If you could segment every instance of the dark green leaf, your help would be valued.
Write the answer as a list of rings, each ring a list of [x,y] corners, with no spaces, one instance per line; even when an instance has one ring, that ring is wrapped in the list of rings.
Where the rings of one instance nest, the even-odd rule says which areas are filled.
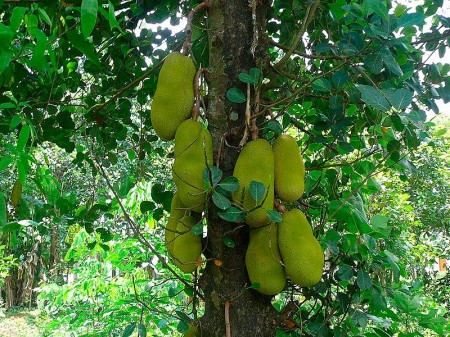
[[[388,10],[384,2],[377,0],[365,0],[363,3],[363,10],[366,15],[369,15],[373,13],[377,14],[380,17],[384,20],[388,22],[389,22],[389,17]]]
[[[17,151],[24,151],[24,149],[29,139],[30,135],[30,128],[26,123],[24,126],[23,124],[21,131],[20,131],[16,147]]]
[[[278,223],[282,222],[282,214],[280,212],[273,210],[266,210],[267,215],[268,213],[269,220],[273,222]]]
[[[239,88],[233,87],[227,91],[227,97],[231,102],[236,103],[242,103],[246,102],[246,98],[244,94]]]
[[[267,128],[272,131],[279,134],[282,133],[283,133],[283,128],[280,123],[274,120],[272,120],[267,123]]]
[[[98,1],[96,0],[82,0],[81,9],[81,25],[83,34],[86,39],[91,33],[96,25],[98,8]]]
[[[420,26],[420,27],[424,25],[425,15],[422,13],[406,13],[400,17],[397,24],[397,28],[404,27],[410,27],[414,25]]]
[[[234,248],[235,247],[235,243],[231,238],[227,237],[223,236],[225,237],[222,237],[222,240],[226,246],[230,248]]]
[[[180,320],[178,324],[177,323],[177,328],[178,332],[183,333],[183,334],[189,330],[189,326],[188,323],[183,320]]]
[[[86,41],[83,37],[83,36],[77,33],[76,30],[69,30],[66,34],[73,47],[77,49],[83,53],[92,63],[99,67],[101,67],[101,65],[98,54],[96,52],[94,46]]]
[[[205,183],[212,183],[213,187],[214,186],[221,180],[223,172],[218,168],[214,166],[210,167],[206,167],[204,170],[203,175],[203,179]]]
[[[127,337],[131,336],[134,331],[136,327],[136,323],[132,323],[130,324],[125,328],[123,333],[122,336],[123,337]]]
[[[393,56],[389,48],[385,47],[380,51],[383,61],[387,69],[397,76],[403,76],[403,72],[396,60]]]
[[[330,92],[331,90],[331,84],[328,80],[324,78],[317,79],[319,80],[314,81],[312,87],[316,90],[323,92]]]
[[[142,201],[140,204],[140,212],[142,213],[146,213],[146,212],[154,210],[156,208],[155,204],[149,201]]]
[[[380,74],[383,68],[383,61],[382,56],[380,52],[377,52],[372,54],[368,55],[364,58],[364,64],[367,69],[373,74]]]
[[[203,233],[203,223],[200,221],[191,228],[191,232],[195,235],[202,235]]]
[[[372,285],[372,281],[368,273],[362,270],[360,270],[357,275],[357,283],[358,287],[362,290],[366,290],[370,288]]]
[[[12,163],[14,159],[12,158],[14,157],[5,157],[1,160],[0,161],[0,171],[4,170],[7,167]]]
[[[221,187],[221,188],[229,192],[236,192],[239,188],[239,182],[237,178],[233,176],[228,176],[230,177],[225,178],[222,182],[217,185]]]
[[[412,92],[407,89],[403,88],[404,89],[399,89],[395,91],[389,90],[383,90],[384,95],[385,94],[387,98],[394,108],[401,110],[406,108],[411,104],[413,97],[413,96]]]
[[[228,209],[231,205],[231,202],[225,196],[220,193],[216,191],[214,191],[212,197],[214,204],[220,209],[224,210]]]
[[[265,196],[265,187],[263,183],[255,181],[251,181],[249,185],[250,194],[254,201],[255,200],[256,201],[256,205],[260,204],[263,199]]]
[[[384,111],[388,111],[391,107],[388,101],[387,100],[379,90],[373,87],[367,85],[363,85],[359,84],[358,86],[357,84],[357,88],[361,93],[361,97],[364,102],[374,108],[378,110]]]
[[[342,88],[347,81],[348,81],[349,77],[347,73],[345,71],[339,70],[332,75],[332,81],[337,88]]]
[[[353,272],[352,268],[347,265],[341,265],[337,271],[335,275],[339,280],[344,281],[349,281],[353,276]]]
[[[0,229],[4,230],[3,229],[3,227],[6,225],[7,221],[7,217],[6,200],[5,196],[1,191],[0,194]]]
[[[147,331],[145,327],[142,323],[139,323],[138,328],[138,337],[147,337]]]
[[[243,211],[233,206],[232,206],[227,209],[223,211],[219,211],[218,213],[221,218],[227,221],[241,223],[239,222],[243,222],[245,218],[246,212]]]

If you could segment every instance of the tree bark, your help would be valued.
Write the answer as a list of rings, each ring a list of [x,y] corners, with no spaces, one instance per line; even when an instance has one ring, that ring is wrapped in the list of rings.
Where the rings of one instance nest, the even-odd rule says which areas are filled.
[[[254,0],[256,5],[252,9],[252,1],[244,0],[211,0],[208,16],[209,25],[210,75],[208,79],[208,103],[207,116],[210,130],[214,140],[215,158],[215,165],[220,167],[225,177],[233,174],[233,170],[239,151],[238,145],[244,135],[245,115],[245,104],[232,104],[226,97],[226,91],[232,87],[238,87],[246,93],[246,85],[239,81],[239,73],[245,72],[261,63],[267,50],[264,38],[266,12],[270,3],[265,0]],[[210,207],[208,218],[208,232],[205,256],[209,259],[218,259],[221,263],[208,262],[199,283],[205,298],[205,312],[200,321],[201,336],[212,337],[247,337],[251,336],[271,337],[275,335],[275,321],[277,313],[271,304],[271,297],[263,295],[252,289],[247,289],[250,285],[245,264],[245,255],[248,243],[248,225],[225,222],[214,213],[214,208]],[[222,240],[226,236],[235,242],[235,248],[228,248]],[[238,115],[238,120],[232,120],[229,115],[234,112]]]

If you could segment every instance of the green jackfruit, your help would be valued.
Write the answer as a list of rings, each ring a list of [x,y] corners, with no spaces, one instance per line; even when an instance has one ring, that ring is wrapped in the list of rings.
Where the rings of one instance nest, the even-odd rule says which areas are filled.
[[[166,140],[173,140],[177,129],[183,121],[190,117],[194,103],[194,80],[196,69],[192,60],[178,52],[172,52],[165,60],[159,75],[156,91],[153,100],[151,110],[151,119],[154,130],[160,138]]]
[[[320,281],[322,275],[324,263],[324,254],[321,245],[313,235],[311,227],[304,214],[299,209],[293,209],[283,214],[283,219],[278,228],[278,243],[280,252],[285,268],[287,276],[295,283],[302,287],[309,287],[314,285]]]
[[[191,323],[189,325],[189,329],[184,333],[184,337],[200,337],[200,333],[198,329]]]
[[[191,232],[191,228],[197,223],[197,219],[195,217],[186,215],[178,221],[176,229],[175,237],[173,241],[172,253],[174,262],[181,271],[185,273],[191,273],[196,270],[201,261],[202,244],[200,235],[195,235]]]
[[[243,206],[249,212],[246,217],[245,221],[249,226],[254,227],[264,226],[270,222],[266,210],[273,210],[274,198],[274,157],[272,149],[269,143],[263,139],[256,139],[246,144],[242,150],[238,158],[235,166],[233,175],[239,180],[239,187],[238,191],[233,193],[232,196],[234,202]],[[265,188],[265,195],[261,200],[255,201],[250,192],[250,184],[252,180],[264,184]]]
[[[248,275],[252,284],[259,283],[260,287],[255,290],[267,295],[274,295],[280,292],[284,288],[286,281],[286,276],[284,268],[282,264],[278,246],[277,231],[277,225],[273,223],[269,225],[252,230],[250,234],[250,241],[247,250],[245,259]]]
[[[209,132],[201,123],[191,120],[186,120],[181,124],[176,133],[175,140],[175,159],[172,171],[174,181],[177,187],[180,199],[187,208],[197,212],[201,212],[205,210],[205,206],[207,195],[204,184],[203,173],[206,167],[211,167],[213,164],[213,151],[212,138]]]
[[[172,255],[173,243],[175,238],[176,230],[177,225],[179,220],[185,216],[187,212],[186,206],[182,203],[179,197],[178,192],[176,192],[173,197],[171,204],[170,216],[166,225],[165,234],[165,240],[166,246],[170,254]]]
[[[295,139],[288,135],[281,135],[273,142],[273,149],[275,161],[275,192],[280,199],[287,202],[291,202],[299,199],[304,191],[304,183],[305,171],[304,162]]]

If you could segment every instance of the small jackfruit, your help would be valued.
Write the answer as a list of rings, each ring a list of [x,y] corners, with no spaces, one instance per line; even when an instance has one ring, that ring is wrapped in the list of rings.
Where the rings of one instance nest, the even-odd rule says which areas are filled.
[[[16,209],[20,201],[22,194],[22,184],[20,180],[18,179],[17,179],[14,184],[12,189],[11,198],[11,202],[13,205]]]
[[[283,263],[284,263],[287,276],[296,284],[302,287],[309,287],[314,285],[320,281],[323,272],[324,260],[324,254],[321,245],[313,235],[311,227],[304,214],[299,209],[293,209],[283,214],[283,219],[278,228],[278,244]]]
[[[181,124],[176,133],[175,140],[175,159],[172,171],[174,181],[177,187],[180,199],[187,208],[196,212],[200,212],[204,211],[207,197],[207,192],[204,185],[203,173],[206,167],[212,167],[213,163],[213,149],[211,133],[199,122],[191,120],[186,120]]]
[[[281,135],[273,142],[273,149],[275,161],[275,192],[282,201],[291,202],[299,199],[304,191],[304,184],[305,170],[303,158],[298,148],[297,143],[294,138],[288,135]]]
[[[245,259],[248,275],[252,284],[258,283],[261,286],[255,290],[266,295],[274,295],[283,290],[286,282],[286,273],[282,264],[278,246],[277,231],[277,224],[271,223],[270,225],[255,229],[251,231],[249,244],[247,250]]]
[[[246,144],[243,148],[236,162],[233,175],[239,180],[239,187],[238,191],[232,193],[232,197],[234,202],[243,206],[248,212],[245,221],[249,226],[254,227],[264,226],[270,222],[266,210],[273,210],[274,198],[274,157],[272,149],[267,140],[261,139],[256,139]],[[250,185],[251,181],[261,182],[265,187],[265,192],[264,196],[261,200],[255,201],[252,197],[250,190]]]
[[[179,197],[178,192],[176,192],[173,197],[171,204],[170,216],[166,225],[165,234],[165,241],[168,251],[172,256],[173,243],[175,238],[176,230],[177,225],[179,220],[187,214],[187,210],[185,205],[181,201]]]
[[[194,103],[194,80],[196,69],[192,60],[178,52],[172,52],[165,60],[159,75],[156,91],[153,100],[151,110],[151,119],[153,127],[155,131],[162,140],[173,140],[177,129],[182,122],[190,117]]]
[[[201,236],[195,235],[191,232],[191,228],[197,223],[197,219],[195,217],[186,215],[178,221],[176,229],[175,237],[173,241],[172,254],[174,262],[181,271],[185,273],[193,273],[201,262],[201,257],[202,247]]]

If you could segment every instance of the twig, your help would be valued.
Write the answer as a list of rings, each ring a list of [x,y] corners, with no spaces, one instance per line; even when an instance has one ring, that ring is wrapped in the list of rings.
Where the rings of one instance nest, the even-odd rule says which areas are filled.
[[[210,4],[209,5],[209,0],[208,0],[201,3],[194,8],[190,11],[187,17],[187,23],[185,29],[186,38],[184,43],[183,44],[183,55],[187,56],[189,53],[190,48],[192,41],[192,22],[194,15],[200,11],[200,10],[209,8]]]
[[[225,304],[225,317],[226,333],[226,337],[231,337],[231,330],[230,321],[229,312],[231,303],[230,301],[226,301]]]
[[[202,73],[206,73],[205,74],[209,73],[208,69],[206,68],[199,68],[195,75],[194,82],[194,92],[196,101],[194,106],[192,110],[192,117],[195,121],[196,120],[200,114],[201,94],[200,96],[201,77]]]
[[[245,126],[244,135],[242,139],[239,144],[240,147],[242,147],[246,144],[248,136],[248,132],[251,126],[251,113],[250,102],[251,88],[249,82],[247,85],[247,98],[246,102],[245,121]]]

